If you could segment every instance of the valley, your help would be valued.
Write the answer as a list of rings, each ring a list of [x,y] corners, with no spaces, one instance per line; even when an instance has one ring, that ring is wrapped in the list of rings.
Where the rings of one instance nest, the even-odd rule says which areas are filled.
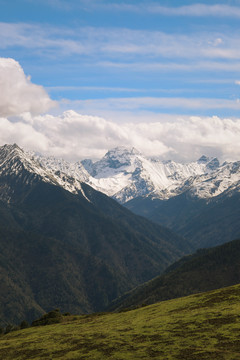
[[[240,84],[240,0],[139,0],[0,0],[0,270],[0,360],[225,360],[240,360]]]
[[[206,308],[211,301],[205,299],[212,294],[228,293],[225,287],[240,283],[239,260],[239,240],[229,241],[239,236],[239,163],[227,163],[220,165],[216,159],[201,158],[198,162],[182,166],[168,162],[164,164],[155,160],[155,179],[165,179],[158,191],[151,181],[153,165],[140,171],[141,166],[148,162],[136,150],[116,149],[107,153],[105,159],[94,164],[89,161],[73,164],[57,159],[41,157],[25,152],[15,144],[0,147],[0,267],[1,273],[0,320],[3,327],[26,320],[30,323],[47,312],[57,308],[62,312],[74,314],[64,317],[64,322],[44,328],[21,330],[30,336],[27,348],[23,345],[22,359],[38,358],[37,352],[45,357],[51,347],[52,358],[77,357],[100,359],[104,353],[105,358],[132,358],[132,352],[136,353],[137,358],[165,356],[170,348],[169,358],[210,359],[215,356],[225,359],[233,359],[238,352],[235,338],[228,342],[229,334],[225,336],[221,346],[222,333],[238,325],[238,317],[230,315],[228,328],[224,327],[226,315],[221,300],[231,303],[232,297],[216,295],[216,312]],[[204,349],[199,327],[203,317],[210,315],[213,322],[204,323],[205,334],[213,329],[215,316],[224,318],[222,324],[223,328],[217,336],[219,347],[215,349],[216,337],[209,341],[209,350]],[[3,343],[3,354],[7,353],[7,346],[11,347],[11,357],[21,342],[21,332],[12,332],[0,338]],[[95,188],[114,182],[118,191],[112,197]],[[46,339],[48,330],[58,333],[61,351]],[[61,329],[75,333],[67,347],[61,339]],[[186,342],[179,342],[177,327],[180,323],[186,331]],[[42,337],[43,345],[42,351],[31,344],[31,337]],[[233,308],[234,315],[239,292],[237,284],[230,292],[235,300]],[[98,326],[105,329],[103,335],[98,335],[91,344],[90,323],[95,335],[99,332]],[[129,326],[122,339],[122,328],[127,322]],[[75,327],[89,335],[81,337]],[[230,343],[236,343],[236,351],[230,350]],[[115,181],[124,178],[121,188]],[[18,336],[20,341],[13,345],[14,336]],[[175,319],[169,320],[172,313],[177,314]],[[115,313],[97,314],[109,310]],[[196,348],[193,344],[194,340],[200,344]],[[168,348],[173,340],[176,346]],[[196,331],[190,336],[190,329]],[[204,293],[211,290],[217,291],[212,293]],[[156,338],[158,332],[164,334]],[[196,319],[197,313],[202,319]],[[194,313],[195,309],[203,309]],[[145,328],[147,322],[150,328]],[[111,328],[116,323],[116,329]]]

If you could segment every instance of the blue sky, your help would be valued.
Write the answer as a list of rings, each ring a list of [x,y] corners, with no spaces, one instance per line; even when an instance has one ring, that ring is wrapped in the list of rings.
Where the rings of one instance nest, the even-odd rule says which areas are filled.
[[[191,106],[179,100],[179,105],[166,103],[157,105],[153,108],[153,112],[216,115],[237,115],[240,109],[228,103],[238,99],[240,89],[236,82],[240,79],[239,42],[240,4],[236,1],[206,1],[199,4],[193,1],[130,1],[77,1],[14,0],[10,1],[0,1],[1,12],[0,16],[3,40],[0,49],[3,57],[12,57],[20,63],[26,74],[31,75],[32,81],[45,87],[53,99],[59,100],[63,98],[75,100],[115,98],[143,98],[147,97],[169,99],[214,99],[208,106]],[[143,105],[142,109],[152,109],[152,105],[146,101]],[[215,99],[221,99],[226,102],[225,108],[216,101],[215,105]]]
[[[58,117],[66,110],[73,110],[84,115],[101,117],[108,121],[119,124],[126,123],[173,122],[193,116],[203,118],[210,117],[229,118],[234,122],[240,115],[240,0],[219,1],[164,0],[159,1],[67,0],[0,0],[0,57],[15,59],[20,65],[26,76],[30,76],[32,83],[43,87],[51,99],[56,101],[58,106],[48,112]],[[209,142],[205,151],[211,153],[213,148],[221,157],[224,150],[215,149],[215,145]],[[173,147],[168,144],[164,144],[168,149]],[[163,154],[161,150],[155,154]]]

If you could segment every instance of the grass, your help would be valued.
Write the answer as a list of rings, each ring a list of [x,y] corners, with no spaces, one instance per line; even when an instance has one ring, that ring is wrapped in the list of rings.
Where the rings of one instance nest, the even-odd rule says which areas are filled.
[[[214,291],[163,302],[130,311],[119,313],[96,314],[77,316],[65,316],[63,322],[59,324],[29,328],[20,331],[16,331],[0,337],[0,360],[62,359],[103,360],[107,359],[116,360],[141,359],[208,360],[240,360],[240,285]]]

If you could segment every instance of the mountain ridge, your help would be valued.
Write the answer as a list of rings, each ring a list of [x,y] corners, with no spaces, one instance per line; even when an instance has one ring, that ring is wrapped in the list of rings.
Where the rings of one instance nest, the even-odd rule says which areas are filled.
[[[0,147],[0,172],[1,178],[7,179],[8,176],[15,175],[16,181],[21,181],[21,177],[25,176],[24,182],[30,185],[36,181],[40,179],[50,184],[63,187],[66,190],[75,193],[82,192],[81,184],[80,180],[67,175],[66,173],[58,171],[51,167],[47,168],[42,164],[38,161],[38,159],[31,154],[23,151],[17,144],[10,145],[6,145]],[[3,181],[2,179],[2,188],[3,190]],[[8,201],[12,201],[9,198]]]
[[[175,162],[171,160],[163,161],[156,158],[146,158],[135,148],[118,147],[108,151],[103,158],[95,162],[89,159],[84,160],[76,163],[68,163],[63,160],[47,158],[38,155],[38,160],[44,165],[48,164],[49,167],[58,170],[63,170],[71,176],[75,177],[96,189],[112,197],[122,204],[127,202],[140,196],[144,197],[150,196],[164,200],[168,199],[194,187],[197,188],[193,196],[204,197],[210,197],[214,196],[214,185],[216,193],[225,191],[227,187],[234,183],[234,179],[230,179],[228,183],[224,184],[223,189],[214,182],[215,173],[222,173],[222,178],[226,178],[228,174],[223,174],[227,167],[233,166],[238,162],[220,164],[218,159],[214,157],[210,158],[204,155],[194,162],[184,164]],[[207,190],[206,186],[206,182],[212,182],[212,188]],[[205,185],[205,193],[201,188]],[[77,167],[79,172],[74,171]]]
[[[124,308],[129,308],[139,306],[142,304],[151,304],[167,300],[222,288],[240,283],[240,268],[238,259],[240,254],[240,240],[238,239],[210,249],[199,249],[196,253],[184,257],[166,269],[163,274],[141,285],[115,300],[109,308],[111,310],[120,310]]]
[[[84,184],[58,171],[49,171],[14,145],[0,148],[0,188],[4,195],[0,200],[0,304],[0,321],[17,321],[24,318],[31,321],[43,312],[55,308],[75,313],[99,311],[103,310],[111,300],[127,290],[161,272],[171,263],[184,254],[191,251],[191,246],[187,241],[164,228],[132,213],[114,200]],[[63,179],[67,179],[67,185],[62,186]]]
[[[102,159],[94,163],[90,160],[82,161],[81,167],[79,162],[73,164],[57,159],[38,158],[43,165],[48,163],[50,171],[54,171],[54,176],[63,170],[78,183],[82,179],[89,185],[113,198],[135,213],[170,229],[190,240],[194,248],[215,246],[240,236],[239,222],[238,217],[240,217],[238,200],[240,192],[240,161],[219,163],[217,158],[211,158],[204,155],[194,162],[182,164],[171,161],[161,161],[157,159],[147,159],[139,151],[134,148],[119,147],[108,151]],[[89,170],[83,169],[82,164]]]

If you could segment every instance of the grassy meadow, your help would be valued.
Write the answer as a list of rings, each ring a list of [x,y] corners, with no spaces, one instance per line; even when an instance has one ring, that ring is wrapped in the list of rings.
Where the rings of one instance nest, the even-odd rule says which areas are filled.
[[[74,316],[65,316],[60,324],[32,327],[22,330],[11,332],[0,337],[0,360],[63,359],[102,360],[109,359],[114,360],[143,359],[206,360],[240,360],[240,285],[219,290],[178,299],[167,301],[125,312]]]

